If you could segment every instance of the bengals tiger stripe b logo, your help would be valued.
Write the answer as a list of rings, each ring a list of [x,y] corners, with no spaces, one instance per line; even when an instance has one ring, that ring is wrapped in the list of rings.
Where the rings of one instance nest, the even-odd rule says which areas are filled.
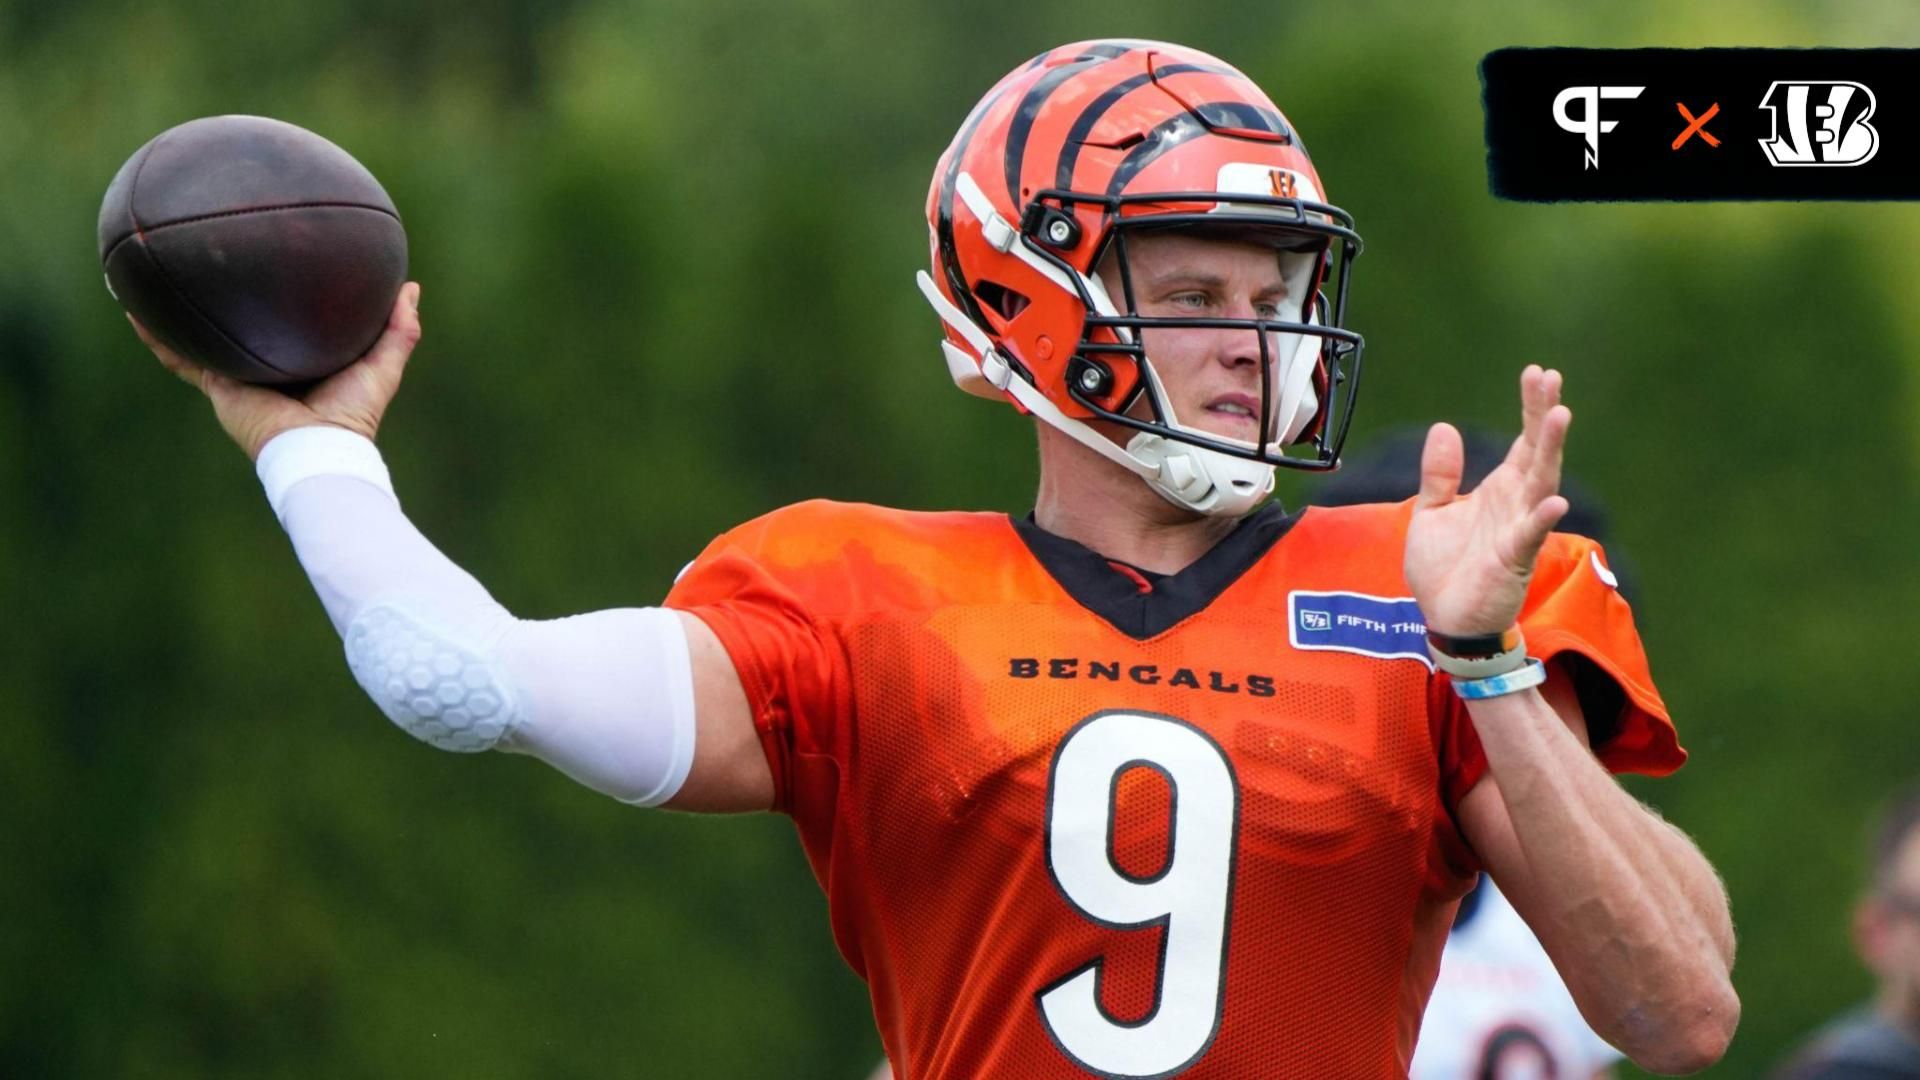
[[[1771,133],[1759,143],[1772,166],[1858,166],[1872,160],[1879,148],[1879,133],[1868,121],[1874,114],[1876,102],[1872,90],[1860,82],[1832,80],[1828,81],[1774,81],[1759,104],[1771,120]]]

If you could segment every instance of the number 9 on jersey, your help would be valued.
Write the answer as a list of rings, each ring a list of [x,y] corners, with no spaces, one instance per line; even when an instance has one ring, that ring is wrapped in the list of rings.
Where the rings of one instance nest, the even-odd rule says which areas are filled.
[[[1182,1070],[1204,1053],[1218,1029],[1222,1012],[1238,818],[1238,787],[1232,768],[1222,749],[1201,730],[1173,718],[1140,713],[1110,712],[1087,718],[1068,733],[1055,753],[1049,782],[1046,839],[1049,870],[1064,896],[1086,919],[1120,931],[1160,927],[1164,937],[1153,1006],[1143,1020],[1128,1022],[1114,1019],[1101,1004],[1099,986],[1104,959],[1096,958],[1060,979],[1037,997],[1043,1023],[1061,1049],[1087,1070],[1115,1077],[1156,1077]],[[1171,791],[1169,856],[1157,873],[1137,878],[1120,868],[1113,855],[1115,796],[1122,775],[1136,767],[1158,771]]]

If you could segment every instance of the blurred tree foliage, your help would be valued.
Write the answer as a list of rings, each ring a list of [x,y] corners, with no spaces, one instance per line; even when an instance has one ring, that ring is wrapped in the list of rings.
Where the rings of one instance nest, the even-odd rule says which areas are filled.
[[[1865,816],[1890,787],[1920,772],[1913,713],[1920,677],[1907,655],[1916,604],[1914,211],[1890,205],[1517,206],[1486,195],[1475,62],[1505,44],[1687,45],[1744,44],[1914,44],[1920,20],[1903,2],[1632,4],[1524,11],[1489,0],[1427,6],[1364,0],[854,5],[843,0],[286,0],[0,1],[0,541],[5,745],[0,770],[0,1076],[856,1076],[876,1053],[862,989],[833,953],[820,901],[783,821],[636,813],[520,759],[440,755],[396,735],[365,702],[248,472],[194,397],[143,356],[102,287],[91,236],[99,195],[120,162],[156,131],[201,114],[268,113],[326,133],[381,175],[407,218],[428,333],[383,441],[414,520],[520,613],[538,616],[658,600],[675,570],[720,529],[800,497],[1022,510],[1034,479],[1024,422],[950,391],[910,273],[926,259],[921,207],[930,166],[974,98],[1011,65],[1053,43],[1117,33],[1179,40],[1225,55],[1265,85],[1306,133],[1334,199],[1354,212],[1368,241],[1352,308],[1370,346],[1359,433],[1440,418],[1511,427],[1514,372],[1535,358],[1564,366],[1577,415],[1573,467],[1611,502],[1619,539],[1644,574],[1644,632],[1694,762],[1673,779],[1633,786],[1696,836],[1727,877],[1742,935],[1743,1030],[1721,1074],[1754,1076],[1797,1034],[1866,991],[1844,934]]]

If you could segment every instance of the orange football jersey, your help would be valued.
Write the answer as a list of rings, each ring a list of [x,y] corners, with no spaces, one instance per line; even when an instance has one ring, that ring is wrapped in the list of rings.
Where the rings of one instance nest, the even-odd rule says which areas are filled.
[[[775,779],[778,809],[791,815],[828,902],[838,948],[868,983],[885,1048],[901,1080],[1086,1077],[1404,1077],[1453,909],[1479,867],[1451,812],[1487,767],[1468,715],[1425,656],[1423,628],[1400,571],[1410,504],[1256,512],[1191,568],[1162,578],[1138,573],[1024,521],[989,513],[919,513],[812,501],[772,513],[719,537],[682,576],[666,602],[710,624],[737,666]],[[1612,769],[1667,773],[1683,760],[1625,604],[1592,541],[1557,533],[1543,550],[1521,619],[1530,650],[1576,678],[1600,758]]]

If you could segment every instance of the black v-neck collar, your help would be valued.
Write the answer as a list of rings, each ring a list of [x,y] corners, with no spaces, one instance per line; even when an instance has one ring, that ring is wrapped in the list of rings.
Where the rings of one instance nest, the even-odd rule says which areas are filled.
[[[1267,553],[1300,517],[1288,514],[1277,502],[1269,502],[1244,517],[1230,534],[1181,572],[1159,577],[1150,591],[1141,592],[1138,583],[1113,567],[1108,559],[1077,542],[1049,533],[1035,524],[1032,514],[1010,520],[1022,540],[1050,575],[1077,602],[1128,636],[1142,641],[1157,635],[1206,607]]]

